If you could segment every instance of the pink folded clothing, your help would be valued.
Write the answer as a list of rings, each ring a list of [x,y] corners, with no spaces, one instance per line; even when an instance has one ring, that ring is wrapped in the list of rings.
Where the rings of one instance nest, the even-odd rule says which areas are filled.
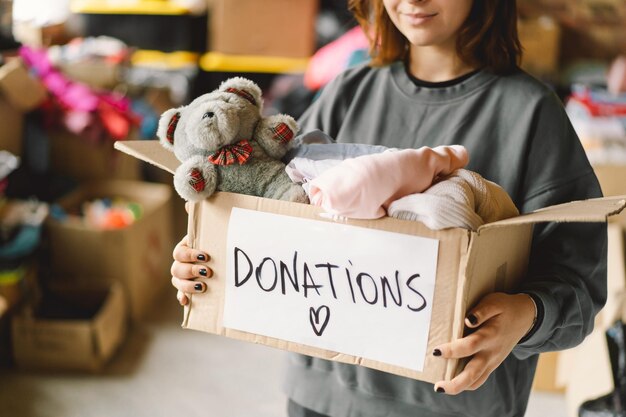
[[[428,188],[437,177],[450,174],[457,169],[465,167],[469,159],[466,149],[459,145],[430,147],[385,152],[348,159],[327,170],[310,182],[309,192],[311,203],[322,207],[330,214],[360,219],[372,219],[386,216],[386,209],[391,202],[407,195],[421,192]]]

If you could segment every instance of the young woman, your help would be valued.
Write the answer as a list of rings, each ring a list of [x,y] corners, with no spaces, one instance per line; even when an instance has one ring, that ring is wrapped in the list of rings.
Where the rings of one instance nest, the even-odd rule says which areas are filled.
[[[303,133],[318,128],[340,142],[374,144],[400,148],[460,144],[466,147],[471,158],[467,168],[504,187],[522,213],[558,203],[601,196],[597,180],[558,98],[545,86],[518,68],[521,51],[516,28],[516,3],[511,0],[352,0],[349,5],[362,26],[372,36],[371,64],[348,70],[330,83],[300,121]],[[362,367],[296,355],[291,358],[286,384],[290,417],[309,416],[356,417],[443,416],[508,417],[524,415],[539,352],[568,348],[577,344],[592,330],[594,317],[606,299],[606,232],[604,224],[551,224],[536,226],[528,274],[517,293],[495,293],[486,297],[467,314],[466,325],[474,330],[468,336],[436,348],[431,354],[443,358],[470,358],[464,369],[455,379],[429,384]],[[181,304],[188,302],[185,294],[205,289],[192,281],[205,266],[189,264],[209,255],[190,249],[184,240],[174,249],[173,280]]]

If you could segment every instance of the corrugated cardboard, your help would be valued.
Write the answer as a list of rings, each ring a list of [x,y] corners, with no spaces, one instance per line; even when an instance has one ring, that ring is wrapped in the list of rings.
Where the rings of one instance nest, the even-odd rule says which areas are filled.
[[[22,156],[23,138],[24,113],[33,110],[43,102],[46,96],[46,91],[40,81],[29,74],[20,58],[13,58],[0,67],[0,127],[0,150],[5,150],[17,156]]]
[[[532,390],[556,393],[562,393],[565,391],[565,387],[557,381],[557,370],[559,354],[556,352],[541,353],[539,357],[532,388]]]
[[[13,107],[22,112],[27,112],[33,110],[41,105],[46,98],[47,92],[44,86],[40,80],[31,75],[21,59],[15,58],[10,60],[4,65],[0,67],[0,89],[4,97],[10,102]]]
[[[0,95],[0,124],[3,128],[0,131],[0,150],[5,150],[17,156],[22,156],[23,141],[22,138],[23,133],[24,119],[23,114],[11,105],[7,99]]]
[[[70,177],[78,181],[114,179],[121,180],[141,180],[141,166],[139,161],[114,151],[112,141],[106,141],[99,143],[92,143],[87,138],[81,137],[65,130],[48,131],[50,138],[50,160],[52,171],[58,174]]]
[[[598,179],[604,196],[609,196],[621,195],[626,193],[626,164],[624,165],[602,165],[594,166],[594,171]],[[626,216],[617,216],[609,220],[612,222],[620,223],[626,230]]]
[[[387,218],[369,221],[347,220],[349,225],[439,239],[439,251],[433,309],[427,351],[438,345],[462,337],[464,328],[463,321],[467,310],[490,291],[512,288],[526,270],[534,222],[551,221],[605,221],[607,216],[621,212],[626,204],[626,196],[617,198],[592,200],[563,204],[518,217],[484,225],[476,232],[459,229],[432,231],[420,223]],[[192,295],[190,305],[185,308],[183,327],[207,332],[342,362],[357,364],[416,379],[432,382],[453,377],[459,372],[461,364],[454,360],[443,360],[427,355],[423,373],[363,358],[229,329],[222,326],[224,295],[224,279],[226,268],[226,240],[229,216],[233,207],[319,220],[320,208],[310,205],[291,203],[236,194],[219,192],[207,200],[190,205],[188,231],[191,245],[211,254],[210,266],[214,272],[213,278],[204,280],[208,288],[205,293]],[[116,148],[172,172],[180,163],[157,142],[116,142]]]
[[[121,282],[128,296],[131,317],[136,320],[143,317],[169,284],[169,270],[173,245],[171,226],[171,198],[172,188],[168,185],[131,181],[103,181],[99,182],[86,182],[75,191],[57,202],[64,208],[79,207],[82,202],[91,199],[108,197],[113,198],[118,197],[137,202],[143,207],[142,217],[126,228],[113,230],[95,230],[82,224],[63,223],[50,219],[45,223],[50,242],[51,268],[55,280],[89,281],[110,283],[116,281]]]
[[[558,70],[559,64],[560,40],[560,28],[557,22],[552,18],[545,16],[529,19],[520,19],[518,22],[518,30],[520,41],[523,47],[522,68],[536,75],[555,75]]]
[[[313,53],[315,45],[315,22],[318,4],[318,0],[265,0],[261,2],[257,0],[213,0],[210,7],[209,34],[209,50],[227,54],[296,57],[308,57]]]
[[[63,292],[64,296],[85,303],[97,303],[104,299],[100,308],[94,317],[87,319],[53,319],[39,318],[27,309],[12,318],[12,340],[15,363],[23,369],[99,371],[114,353],[125,337],[127,322],[127,311],[124,299],[123,290],[119,284],[113,284],[108,290],[78,289],[65,288]]]

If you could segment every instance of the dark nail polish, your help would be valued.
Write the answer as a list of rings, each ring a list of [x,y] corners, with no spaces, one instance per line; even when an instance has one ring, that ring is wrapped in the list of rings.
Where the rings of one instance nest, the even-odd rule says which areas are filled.
[[[469,314],[467,317],[467,318],[470,323],[470,324],[475,325],[479,322],[474,314]]]
[[[199,270],[200,275],[205,276],[205,278],[208,274],[207,269],[203,268]]]
[[[202,284],[198,283],[194,285],[194,289],[197,291],[201,291],[203,287]]]
[[[445,389],[442,387],[438,387],[436,390],[437,393],[445,393]]]
[[[438,357],[442,355],[442,353],[440,349],[434,349],[432,354],[434,354],[432,355]]]
[[[199,254],[198,256],[197,254],[197,259],[200,261],[206,261],[206,258],[204,254]]]

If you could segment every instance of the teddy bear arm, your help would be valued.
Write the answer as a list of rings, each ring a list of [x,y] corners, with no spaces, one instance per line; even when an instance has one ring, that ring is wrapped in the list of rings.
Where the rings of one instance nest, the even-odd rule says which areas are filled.
[[[217,187],[218,177],[217,171],[214,165],[210,163],[203,156],[195,156],[182,163],[176,170],[174,176],[174,186],[179,195],[185,200],[194,202],[199,201],[212,195],[215,191]]]
[[[255,130],[255,138],[259,144],[271,158],[279,159],[283,157],[290,148],[292,140],[298,132],[298,126],[296,121],[290,116],[283,114],[278,114],[267,117],[259,121]]]

